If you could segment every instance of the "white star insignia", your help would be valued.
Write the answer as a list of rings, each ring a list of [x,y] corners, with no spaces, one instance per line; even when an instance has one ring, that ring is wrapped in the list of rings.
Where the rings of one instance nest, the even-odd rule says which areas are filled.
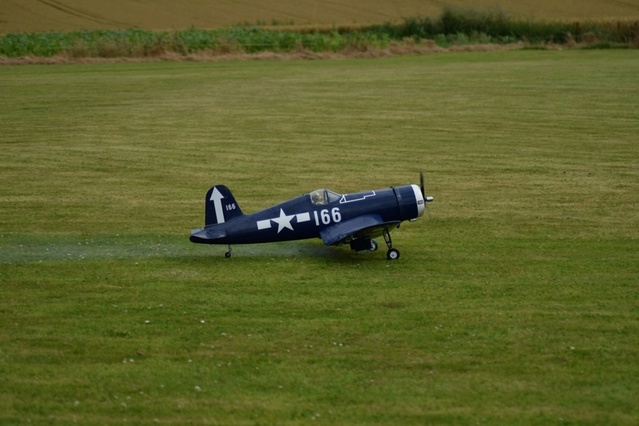
[[[277,223],[278,225],[278,234],[285,228],[287,228],[293,231],[294,230],[292,224],[291,226],[291,221],[294,216],[295,218],[295,215],[286,215],[283,210],[284,209],[280,209],[280,217],[271,219],[272,221]]]

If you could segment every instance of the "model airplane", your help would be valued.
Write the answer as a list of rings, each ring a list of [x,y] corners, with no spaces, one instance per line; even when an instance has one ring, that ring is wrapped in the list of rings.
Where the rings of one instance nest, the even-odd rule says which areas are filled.
[[[252,214],[244,215],[231,192],[226,186],[216,185],[208,190],[205,200],[205,227],[193,230],[189,240],[195,243],[228,245],[227,258],[231,257],[231,245],[285,241],[315,238],[321,238],[326,246],[348,244],[357,252],[377,250],[378,245],[372,238],[382,236],[388,248],[387,255],[388,260],[398,259],[401,253],[392,246],[390,230],[399,227],[402,221],[414,221],[423,214],[427,203],[433,201],[433,197],[424,195],[423,175],[420,175],[420,187],[414,184],[348,194],[339,194],[326,189],[319,189]]]

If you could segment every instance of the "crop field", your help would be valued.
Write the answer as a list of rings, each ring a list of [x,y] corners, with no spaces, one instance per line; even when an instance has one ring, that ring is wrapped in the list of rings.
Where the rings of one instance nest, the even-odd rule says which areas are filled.
[[[541,20],[637,19],[639,15],[639,0],[563,0],[559,1],[543,0],[448,0],[444,2],[429,0],[351,0],[347,2],[329,2],[318,0],[295,1],[291,0],[268,1],[258,0],[246,0],[241,2],[188,0],[177,2],[170,0],[138,1],[130,0],[111,0],[107,2],[96,0],[3,0],[0,10],[0,34],[12,32],[71,31],[83,29],[122,29],[139,28],[153,30],[180,30],[192,27],[203,29],[224,28],[240,24],[281,25],[344,25],[380,23],[416,16],[438,16],[444,6],[484,9],[498,8],[517,17]]]
[[[0,67],[0,287],[0,424],[638,424],[639,388],[639,62],[633,50],[519,51],[320,61],[252,61],[124,63]],[[225,246],[198,246],[187,241],[191,228],[203,226],[204,193],[216,182],[229,186],[246,214],[323,186],[344,193],[417,182],[421,170],[435,202],[421,219],[393,231],[393,243],[403,253],[399,261],[386,261],[384,251],[356,255],[346,247],[326,247],[318,240],[234,247],[232,259],[224,258]]]

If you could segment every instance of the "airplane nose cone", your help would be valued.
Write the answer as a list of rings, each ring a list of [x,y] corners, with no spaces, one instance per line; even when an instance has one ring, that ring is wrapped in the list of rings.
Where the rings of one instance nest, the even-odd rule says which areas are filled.
[[[425,210],[425,204],[426,202],[422,193],[422,192],[421,188],[417,185],[413,184],[411,186],[413,190],[415,197],[417,209],[417,217],[421,217],[423,214]],[[429,198],[433,198],[431,197],[426,197]]]

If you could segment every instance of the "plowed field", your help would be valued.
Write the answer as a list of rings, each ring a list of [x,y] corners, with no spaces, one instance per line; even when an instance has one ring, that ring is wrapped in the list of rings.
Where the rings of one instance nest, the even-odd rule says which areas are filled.
[[[470,7],[482,9],[498,7],[516,16],[537,19],[614,19],[639,17],[639,0],[564,0],[560,1],[540,0],[475,0],[471,1],[451,0],[444,2],[432,0],[351,0],[347,3],[331,0],[283,0],[279,1],[247,0],[240,1],[222,0],[187,0],[178,2],[170,0],[112,0],[107,2],[98,0],[3,0],[0,10],[0,33],[16,32],[61,31],[88,29],[138,28],[160,30],[181,29],[193,26],[199,28],[212,28],[227,27],[239,24],[296,25],[343,25],[376,23],[399,20],[405,17],[420,15],[437,16],[444,5]]]

